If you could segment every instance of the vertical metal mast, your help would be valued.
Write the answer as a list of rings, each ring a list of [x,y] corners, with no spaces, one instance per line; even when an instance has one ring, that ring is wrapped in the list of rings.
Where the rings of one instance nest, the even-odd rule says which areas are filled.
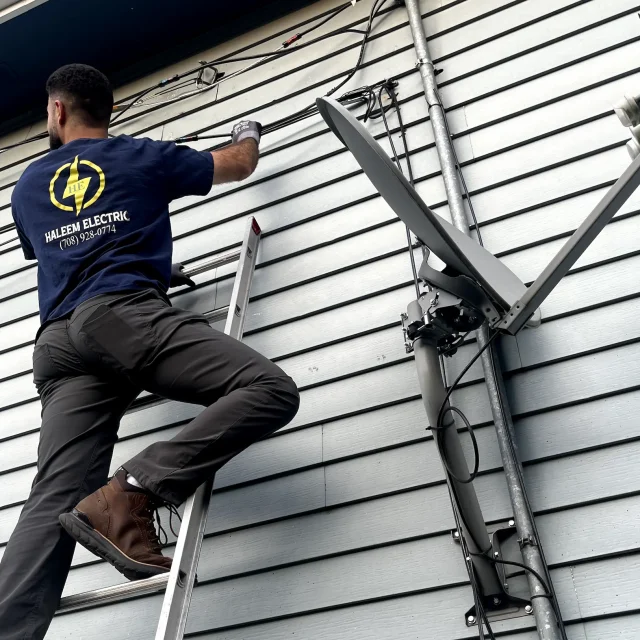
[[[482,355],[481,360],[487,386],[490,404],[517,530],[525,565],[544,577],[547,572],[540,548],[540,541],[535,538],[535,529],[527,507],[525,488],[522,482],[521,463],[513,454],[516,450],[512,420],[505,395],[501,372],[491,344]],[[453,224],[465,234],[470,235],[450,137],[447,130],[446,115],[438,93],[433,63],[430,58],[418,0],[405,0],[411,30],[438,154]],[[551,600],[546,597],[536,597],[531,600],[540,640],[562,640]],[[546,593],[545,588],[532,573],[526,572],[531,594],[539,596]],[[489,341],[488,329],[486,322],[476,333],[479,348],[483,348]]]

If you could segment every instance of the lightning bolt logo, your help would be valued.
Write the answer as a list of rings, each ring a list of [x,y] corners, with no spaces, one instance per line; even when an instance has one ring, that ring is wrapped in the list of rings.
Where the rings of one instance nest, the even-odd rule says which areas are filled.
[[[71,164],[69,176],[63,196],[63,200],[73,196],[75,200],[76,212],[76,217],[80,213],[83,207],[83,201],[89,185],[91,181],[91,177],[80,179],[78,169],[78,156],[76,156],[73,163]]]
[[[96,202],[101,195],[105,187],[105,177],[101,168],[92,162],[85,160],[79,160],[77,155],[72,163],[68,163],[60,167],[56,172],[50,183],[49,189],[51,202],[58,208],[64,211],[75,212],[77,217],[82,210],[87,208]],[[69,169],[69,174],[62,199],[74,198],[75,208],[71,206],[59,202],[55,194],[55,185],[62,172]],[[96,173],[99,180],[99,184],[96,193],[87,201],[85,201],[90,184],[93,180],[92,176],[80,178],[79,167],[84,165],[88,167]]]

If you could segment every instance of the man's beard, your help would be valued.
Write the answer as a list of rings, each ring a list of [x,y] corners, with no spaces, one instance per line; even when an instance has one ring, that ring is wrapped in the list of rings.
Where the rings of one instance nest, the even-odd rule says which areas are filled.
[[[55,150],[61,147],[63,143],[58,134],[52,130],[48,130],[49,140],[49,144],[50,150]]]

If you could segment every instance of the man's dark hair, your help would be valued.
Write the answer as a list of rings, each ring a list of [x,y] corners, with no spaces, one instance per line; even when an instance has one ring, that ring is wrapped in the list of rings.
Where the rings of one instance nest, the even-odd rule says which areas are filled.
[[[71,64],[61,67],[51,74],[45,86],[49,97],[67,99],[67,105],[72,115],[81,119],[86,126],[108,126],[113,107],[113,90],[107,77],[100,71],[90,66],[82,64]]]

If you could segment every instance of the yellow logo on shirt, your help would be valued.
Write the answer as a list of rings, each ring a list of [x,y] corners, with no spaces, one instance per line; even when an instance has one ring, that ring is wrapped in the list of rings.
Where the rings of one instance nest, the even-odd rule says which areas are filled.
[[[76,217],[84,209],[94,204],[104,191],[105,183],[105,177],[101,168],[88,160],[79,160],[77,155],[73,162],[65,164],[58,169],[50,183],[49,190],[51,202],[58,208],[64,211],[76,212]],[[55,192],[56,183],[66,169],[70,170],[62,198],[63,200],[73,198],[75,207],[61,203],[57,198]],[[95,181],[96,173],[99,183],[96,191],[89,199],[85,201],[91,183]],[[83,169],[81,178],[79,166],[85,166],[92,170],[88,177]]]

